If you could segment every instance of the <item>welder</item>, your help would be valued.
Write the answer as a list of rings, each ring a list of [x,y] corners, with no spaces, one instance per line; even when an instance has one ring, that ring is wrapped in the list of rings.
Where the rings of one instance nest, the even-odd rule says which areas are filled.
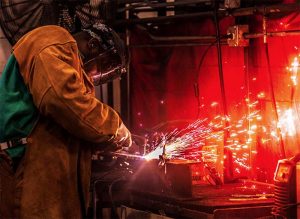
[[[121,76],[125,71],[128,59],[126,47],[116,32],[104,24],[97,23],[72,35],[62,27],[51,25],[37,28],[24,35],[13,47],[12,53],[0,78],[0,218],[80,218],[85,217],[89,198],[89,189],[91,170],[91,158],[93,150],[113,151],[130,147],[132,142],[130,133],[115,110],[100,101],[95,97],[94,86],[103,83]]]

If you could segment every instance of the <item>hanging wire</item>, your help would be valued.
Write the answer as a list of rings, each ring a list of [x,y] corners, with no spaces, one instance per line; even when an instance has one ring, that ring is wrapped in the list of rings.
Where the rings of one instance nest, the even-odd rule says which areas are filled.
[[[278,108],[276,102],[274,89],[273,80],[271,69],[269,54],[268,48],[268,44],[266,38],[267,34],[266,33],[266,24],[267,20],[266,16],[263,17],[263,21],[264,37],[264,41],[267,64],[267,68],[270,82],[271,95],[272,105],[275,112],[275,116],[276,124],[278,124],[279,120],[278,112],[277,110]],[[279,127],[276,127],[277,133],[279,137],[280,149],[281,156],[282,158],[286,158],[284,144],[281,131]]]
[[[198,119],[200,115],[201,101],[199,85],[198,80],[200,75],[200,71],[203,64],[205,58],[210,48],[216,44],[217,42],[217,40],[216,40],[211,43],[210,43],[202,55],[198,66],[195,78],[194,87],[194,92],[195,96],[197,99],[197,115],[196,119]],[[228,35],[223,35],[225,36],[221,36],[220,39],[226,39],[230,36]]]
[[[217,41],[214,41],[208,46],[202,55],[198,66],[195,79],[194,88],[194,92],[195,96],[197,99],[197,115],[196,119],[198,119],[200,115],[201,101],[201,99],[199,93],[200,93],[198,79],[200,74],[200,70],[202,66],[204,59],[206,56],[209,50]]]
[[[226,97],[225,90],[225,86],[223,70],[222,61],[222,60],[221,39],[219,26],[218,11],[218,0],[215,0],[214,19],[215,26],[216,32],[217,42],[218,60],[219,69],[218,67],[219,72],[219,76],[220,82],[221,93],[223,108],[223,112],[225,119],[225,127],[228,127],[229,125],[227,118],[228,114]],[[224,141],[226,142],[229,133],[227,128],[226,131],[224,135],[225,136]]]
[[[117,219],[121,219],[118,214],[117,207],[115,201],[113,197],[113,187],[116,183],[124,181],[126,181],[125,178],[126,177],[121,177],[119,178],[114,180],[110,183],[109,188],[109,196],[112,206],[112,208],[114,215]]]

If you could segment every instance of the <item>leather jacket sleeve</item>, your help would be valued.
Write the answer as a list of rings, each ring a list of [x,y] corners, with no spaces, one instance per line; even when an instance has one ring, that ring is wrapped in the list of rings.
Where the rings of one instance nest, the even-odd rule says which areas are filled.
[[[39,53],[35,59],[31,75],[31,79],[29,83],[29,88],[35,103],[42,115],[49,117],[59,124],[75,136],[87,141],[98,143],[108,140],[116,134],[118,128],[122,122],[117,113],[112,108],[101,102],[94,96],[94,89],[92,84],[81,67],[81,63],[76,44],[69,44],[67,45],[57,45],[48,47]]]

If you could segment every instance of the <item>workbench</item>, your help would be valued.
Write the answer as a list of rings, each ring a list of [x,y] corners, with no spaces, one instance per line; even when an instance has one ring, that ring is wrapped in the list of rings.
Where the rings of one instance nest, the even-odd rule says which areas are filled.
[[[180,219],[185,218],[192,219],[197,218],[261,218],[272,217],[271,212],[274,201],[274,185],[245,179],[240,179],[220,185],[213,185],[204,181],[196,185],[190,184],[188,178],[189,172],[182,166],[176,166],[175,171],[171,171],[170,165],[166,174],[163,169],[158,168],[156,162],[150,163],[138,163],[134,164],[139,167],[135,172],[128,173],[127,168],[121,169],[117,168],[115,173],[111,166],[96,178],[101,179],[100,183],[95,184],[94,198],[94,209],[97,209],[97,215],[101,214],[100,209],[113,206],[114,208],[122,206],[123,209],[129,208],[144,212],[149,212],[158,215],[164,215],[172,218],[176,218]],[[140,219],[140,217],[126,217],[121,218],[132,219]],[[96,169],[104,171],[103,165]],[[112,193],[108,194],[109,187]]]
[[[144,191],[137,188],[130,189],[130,202],[128,203],[129,207],[158,214],[165,215],[174,218],[250,218],[271,217],[271,211],[273,203],[273,187],[269,185],[251,181],[241,180],[240,182],[225,184],[221,186],[215,186],[206,184],[194,186],[193,189],[193,195],[190,197],[182,197],[174,195],[148,191]]]

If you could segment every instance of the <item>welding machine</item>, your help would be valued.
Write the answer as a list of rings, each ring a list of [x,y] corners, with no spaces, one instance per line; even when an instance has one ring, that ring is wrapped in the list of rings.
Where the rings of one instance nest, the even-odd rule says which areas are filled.
[[[299,209],[300,195],[300,154],[299,154],[289,159],[283,159],[278,161],[277,167],[274,176],[275,191],[274,198],[274,206],[272,210],[273,215],[278,218],[300,218],[300,207]]]

